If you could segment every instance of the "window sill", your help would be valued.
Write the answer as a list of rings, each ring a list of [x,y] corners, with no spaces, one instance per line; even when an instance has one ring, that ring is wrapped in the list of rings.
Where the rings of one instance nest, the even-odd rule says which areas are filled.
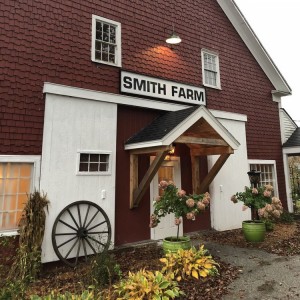
[[[16,230],[7,230],[9,231],[5,231],[1,232],[0,230],[0,238],[3,237],[15,236],[19,235],[18,231]]]

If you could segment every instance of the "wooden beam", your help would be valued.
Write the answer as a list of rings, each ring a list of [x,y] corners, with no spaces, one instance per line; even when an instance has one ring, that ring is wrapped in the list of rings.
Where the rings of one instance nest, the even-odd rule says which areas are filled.
[[[234,152],[234,150],[230,147],[206,147],[208,148],[203,147],[201,148],[191,148],[190,151],[191,155],[194,156],[203,156],[212,155],[229,154],[233,154]]]
[[[173,142],[176,143],[186,143],[199,144],[206,145],[223,146],[228,146],[228,145],[224,140],[220,139],[201,138],[186,136],[180,136]]]
[[[130,154],[130,208],[133,208],[134,204],[133,192],[137,189],[138,185],[138,156],[133,154]]]
[[[147,171],[139,185],[133,192],[133,199],[132,204],[130,201],[130,207],[131,209],[138,206],[141,200],[150,184],[150,183],[164,160],[165,156],[168,154],[169,150],[165,150],[167,151],[162,151],[158,153],[154,160]]]
[[[231,154],[222,154],[218,159],[207,175],[203,181],[200,185],[200,189],[199,193],[204,193],[208,191],[208,187],[224,164],[230,155]]]
[[[173,146],[171,145],[167,146],[150,147],[137,149],[134,149],[130,150],[130,154],[140,154],[155,153],[163,151],[168,151],[172,150]]]
[[[193,193],[195,194],[199,194],[200,192],[200,172],[199,163],[200,159],[199,156],[193,156],[191,155],[192,173],[192,181]]]

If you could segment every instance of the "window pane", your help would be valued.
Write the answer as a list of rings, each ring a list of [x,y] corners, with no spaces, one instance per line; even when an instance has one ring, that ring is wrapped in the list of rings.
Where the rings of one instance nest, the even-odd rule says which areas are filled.
[[[89,171],[92,172],[98,172],[99,164],[100,163],[92,163],[91,162]]]
[[[7,170],[6,177],[9,178],[18,178],[19,176],[19,164],[11,163],[7,163],[7,168],[6,172]]]
[[[109,158],[109,155],[107,154],[101,154],[100,157],[100,162],[108,162]]]
[[[90,154],[90,162],[99,162],[99,159],[100,155],[98,154]]]
[[[30,189],[31,179],[20,179],[19,189],[19,193],[24,193],[26,194],[29,190],[30,192]]]
[[[100,171],[103,172],[108,171],[108,164],[106,163],[100,163]]]
[[[87,172],[88,170],[88,163],[80,163],[79,170],[81,172]]]
[[[87,154],[81,153],[80,156],[80,162],[88,162],[89,160],[89,154]]]
[[[12,194],[16,194],[18,191],[18,186],[19,180],[17,179],[7,179],[5,185],[5,194],[11,195]]]
[[[31,177],[32,165],[30,164],[20,164],[20,177]]]

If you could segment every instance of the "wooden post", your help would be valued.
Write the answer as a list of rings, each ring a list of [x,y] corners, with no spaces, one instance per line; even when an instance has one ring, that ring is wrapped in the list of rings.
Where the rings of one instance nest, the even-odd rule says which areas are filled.
[[[200,193],[200,169],[199,164],[200,160],[199,156],[197,156],[191,155],[192,173],[192,181],[193,193],[198,194]]]

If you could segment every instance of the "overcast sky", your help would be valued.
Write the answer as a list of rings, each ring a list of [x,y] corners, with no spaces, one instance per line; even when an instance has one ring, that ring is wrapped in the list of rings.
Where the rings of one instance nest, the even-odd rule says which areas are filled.
[[[262,44],[267,51],[285,79],[293,91],[291,96],[282,97],[282,105],[292,118],[297,121],[298,126],[300,126],[300,0],[235,0],[235,1]]]

